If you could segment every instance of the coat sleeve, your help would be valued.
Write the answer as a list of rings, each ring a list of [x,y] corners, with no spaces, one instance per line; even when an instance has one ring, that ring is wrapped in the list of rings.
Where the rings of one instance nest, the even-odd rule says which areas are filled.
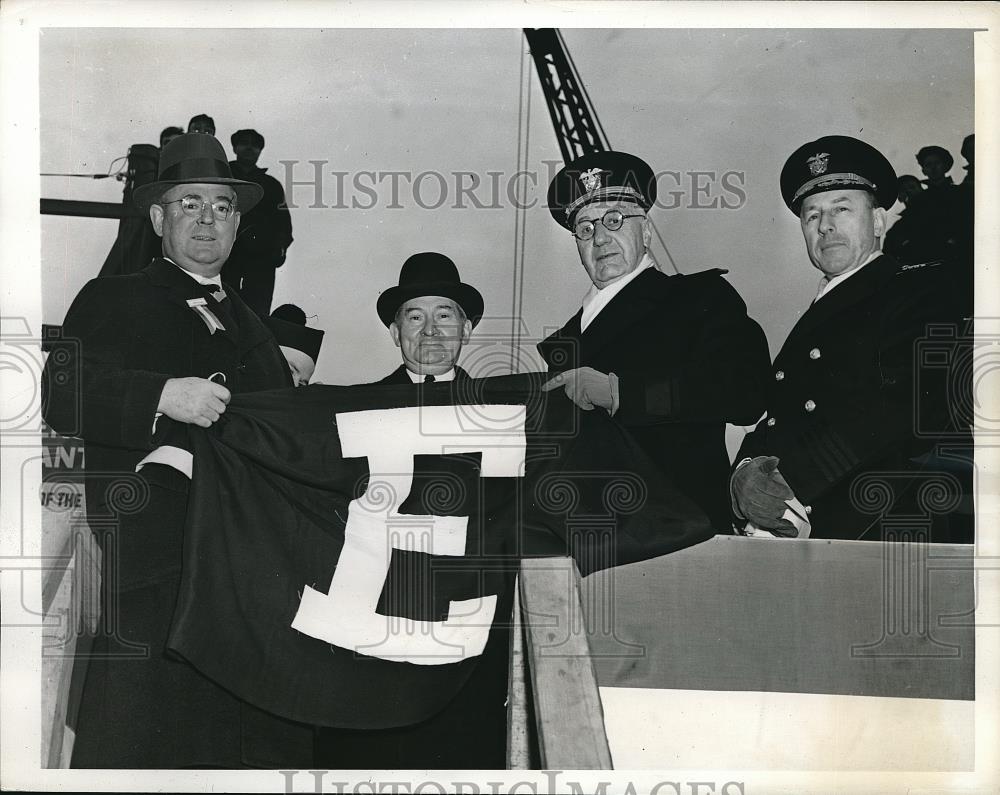
[[[697,306],[689,353],[682,365],[668,368],[658,367],[654,359],[644,370],[615,371],[619,379],[620,407],[615,418],[627,425],[647,425],[665,422],[727,422],[739,425],[753,424],[760,418],[765,406],[765,385],[770,366],[770,358],[766,338],[760,326],[747,315],[745,304],[735,289],[718,274],[692,277],[691,298]]]
[[[920,366],[928,345],[938,350],[943,346],[929,335],[930,325],[951,324],[955,334],[946,338],[946,346],[960,347],[965,344],[956,324],[959,315],[953,289],[938,273],[910,277],[904,272],[894,278],[919,280],[919,285],[897,285],[896,294],[886,303],[879,324],[877,345],[878,390],[868,400],[834,408],[827,418],[798,428],[759,428],[746,437],[736,459],[771,454],[780,456],[780,470],[799,499],[810,503],[865,466],[893,453],[914,457],[932,444],[934,434],[955,425],[948,396],[955,384],[947,368]],[[961,359],[961,351],[952,350],[951,359]]]
[[[109,446],[143,450],[151,448],[153,425],[157,404],[168,374],[129,368],[126,358],[135,332],[135,310],[132,298],[132,278],[97,278],[86,284],[72,304],[64,320],[62,340],[53,347],[42,374],[42,410],[46,423],[59,433],[81,437],[86,441]]]

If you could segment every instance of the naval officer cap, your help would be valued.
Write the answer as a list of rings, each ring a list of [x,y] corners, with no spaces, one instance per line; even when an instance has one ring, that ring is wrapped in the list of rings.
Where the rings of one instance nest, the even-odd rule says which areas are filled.
[[[798,216],[803,199],[817,193],[834,190],[865,190],[874,196],[876,205],[890,209],[897,198],[897,180],[895,172],[888,160],[876,149],[863,141],[847,136],[827,136],[800,146],[787,160],[780,175],[780,186],[783,199],[791,211]]]
[[[594,202],[627,202],[636,204],[646,210],[653,206],[657,192],[655,175],[647,163],[638,157],[624,152],[605,151],[587,154],[571,162],[557,173],[548,188],[547,203],[553,218],[561,225],[572,231],[575,216],[580,209]]]

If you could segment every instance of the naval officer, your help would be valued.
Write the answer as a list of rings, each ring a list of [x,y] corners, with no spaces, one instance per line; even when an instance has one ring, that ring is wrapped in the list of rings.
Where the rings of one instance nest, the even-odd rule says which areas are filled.
[[[932,509],[922,488],[933,482],[946,491],[954,489],[955,477],[933,464],[935,444],[953,431],[941,368],[916,365],[922,349],[960,344],[957,334],[929,337],[936,329],[958,330],[953,288],[944,267],[930,263],[903,265],[881,252],[887,211],[896,199],[897,179],[891,164],[878,150],[861,140],[843,136],[827,136],[800,146],[788,159],[779,178],[784,203],[799,220],[810,262],[822,275],[817,296],[795,325],[775,360],[769,381],[766,417],[743,442],[730,486],[737,520],[781,536],[799,536],[807,524],[814,538],[882,540],[882,515],[905,505],[914,517]],[[936,520],[934,541],[972,540],[954,527]],[[785,510],[792,499],[799,504],[797,520]]]
[[[554,219],[573,235],[577,254],[591,283],[580,308],[563,327],[537,346],[553,377],[545,388],[561,388],[580,408],[605,410],[630,433],[642,449],[708,516],[718,532],[731,532],[727,488],[730,465],[725,443],[725,424],[751,425],[762,415],[769,354],[762,328],[747,315],[746,305],[718,268],[687,275],[667,275],[658,270],[648,248],[653,230],[647,214],[656,201],[657,187],[653,169],[640,158],[620,151],[587,154],[562,168],[548,188],[548,206]]]

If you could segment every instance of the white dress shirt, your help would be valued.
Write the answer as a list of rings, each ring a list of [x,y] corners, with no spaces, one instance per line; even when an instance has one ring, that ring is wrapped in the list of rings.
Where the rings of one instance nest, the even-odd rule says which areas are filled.
[[[221,275],[219,274],[213,277],[206,277],[187,270],[178,265],[174,261],[167,257],[162,257],[167,261],[179,268],[186,274],[204,286],[214,286],[222,288]]]
[[[456,371],[454,367],[445,373],[438,375],[434,375],[434,382],[442,382],[453,381],[456,376]],[[423,383],[426,376],[426,374],[415,373],[407,368],[406,372],[410,379],[414,383]]]
[[[825,276],[820,281],[817,294],[814,303],[827,294],[833,289],[859,271],[870,262],[882,255],[881,249],[877,249],[876,251],[872,252],[866,260],[856,268],[838,275],[831,279]]]
[[[647,251],[643,256],[635,270],[600,288],[593,284],[586,294],[582,302],[581,331],[584,331],[603,309],[632,281],[643,271],[655,265],[652,258]]]

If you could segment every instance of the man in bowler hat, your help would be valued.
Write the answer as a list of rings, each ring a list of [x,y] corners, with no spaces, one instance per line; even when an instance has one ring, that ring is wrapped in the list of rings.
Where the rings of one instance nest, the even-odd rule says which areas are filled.
[[[822,275],[817,296],[796,323],[775,360],[769,381],[766,418],[744,440],[731,484],[733,507],[740,522],[781,537],[801,535],[809,525],[811,537],[887,541],[879,517],[901,504],[915,517],[929,507],[920,503],[920,486],[932,482],[946,491],[957,482],[951,473],[932,472],[931,457],[936,441],[931,429],[945,430],[950,420],[941,370],[919,370],[920,340],[928,337],[930,324],[949,324],[951,347],[959,345],[956,306],[946,268],[934,263],[902,265],[881,251],[887,211],[897,198],[897,175],[881,152],[861,140],[844,136],[827,136],[800,146],[786,161],[780,177],[781,196],[800,224],[810,262]],[[937,522],[931,541],[971,541],[970,528],[943,527]],[[961,461],[955,460],[953,470],[961,471]]]
[[[332,768],[453,769],[499,769],[506,763],[506,703],[509,659],[509,628],[500,620],[491,630],[483,653],[476,658],[467,679],[437,713],[419,723],[384,729],[320,728],[317,733],[316,765]],[[401,353],[402,365],[377,383],[415,389],[458,389],[469,374],[457,364],[463,346],[484,314],[484,299],[476,288],[462,281],[453,260],[437,252],[420,252],[409,257],[402,266],[398,284],[383,291],[377,301],[377,313]],[[512,572],[496,615],[510,614],[512,602]]]
[[[178,423],[210,427],[225,412],[232,393],[291,386],[288,367],[270,331],[236,294],[222,289],[219,274],[235,238],[242,213],[252,208],[263,192],[258,185],[233,178],[221,146],[213,136],[195,133],[178,136],[163,148],[157,180],[135,190],[135,200],[149,215],[162,244],[162,256],[133,274],[93,279],[83,287],[64,318],[65,356],[50,356],[43,379],[43,414],[51,428],[85,439],[88,519],[103,548],[102,623],[84,685],[72,762],[74,767],[115,768],[253,767],[310,763],[311,731],[247,706],[167,652],[167,640],[181,579],[182,542],[189,480],[155,453],[167,417]]]
[[[769,354],[762,328],[747,316],[745,303],[717,269],[689,275],[668,276],[657,269],[649,251],[652,230],[647,213],[656,201],[656,177],[642,159],[623,152],[602,152],[585,155],[564,167],[549,185],[548,204],[554,220],[574,235],[577,253],[592,284],[579,309],[562,328],[537,346],[553,377],[543,388],[562,389],[582,410],[605,410],[629,431],[639,445],[708,516],[718,532],[732,532],[727,506],[727,487],[730,465],[725,443],[725,424],[752,425],[761,415]]]
[[[396,383],[443,382],[469,376],[457,363],[463,346],[469,341],[472,331],[483,315],[484,303],[482,296],[476,288],[461,281],[457,268],[451,259],[437,252],[423,252],[410,256],[402,265],[398,285],[386,289],[377,300],[377,311],[402,357],[403,363],[379,383]]]

